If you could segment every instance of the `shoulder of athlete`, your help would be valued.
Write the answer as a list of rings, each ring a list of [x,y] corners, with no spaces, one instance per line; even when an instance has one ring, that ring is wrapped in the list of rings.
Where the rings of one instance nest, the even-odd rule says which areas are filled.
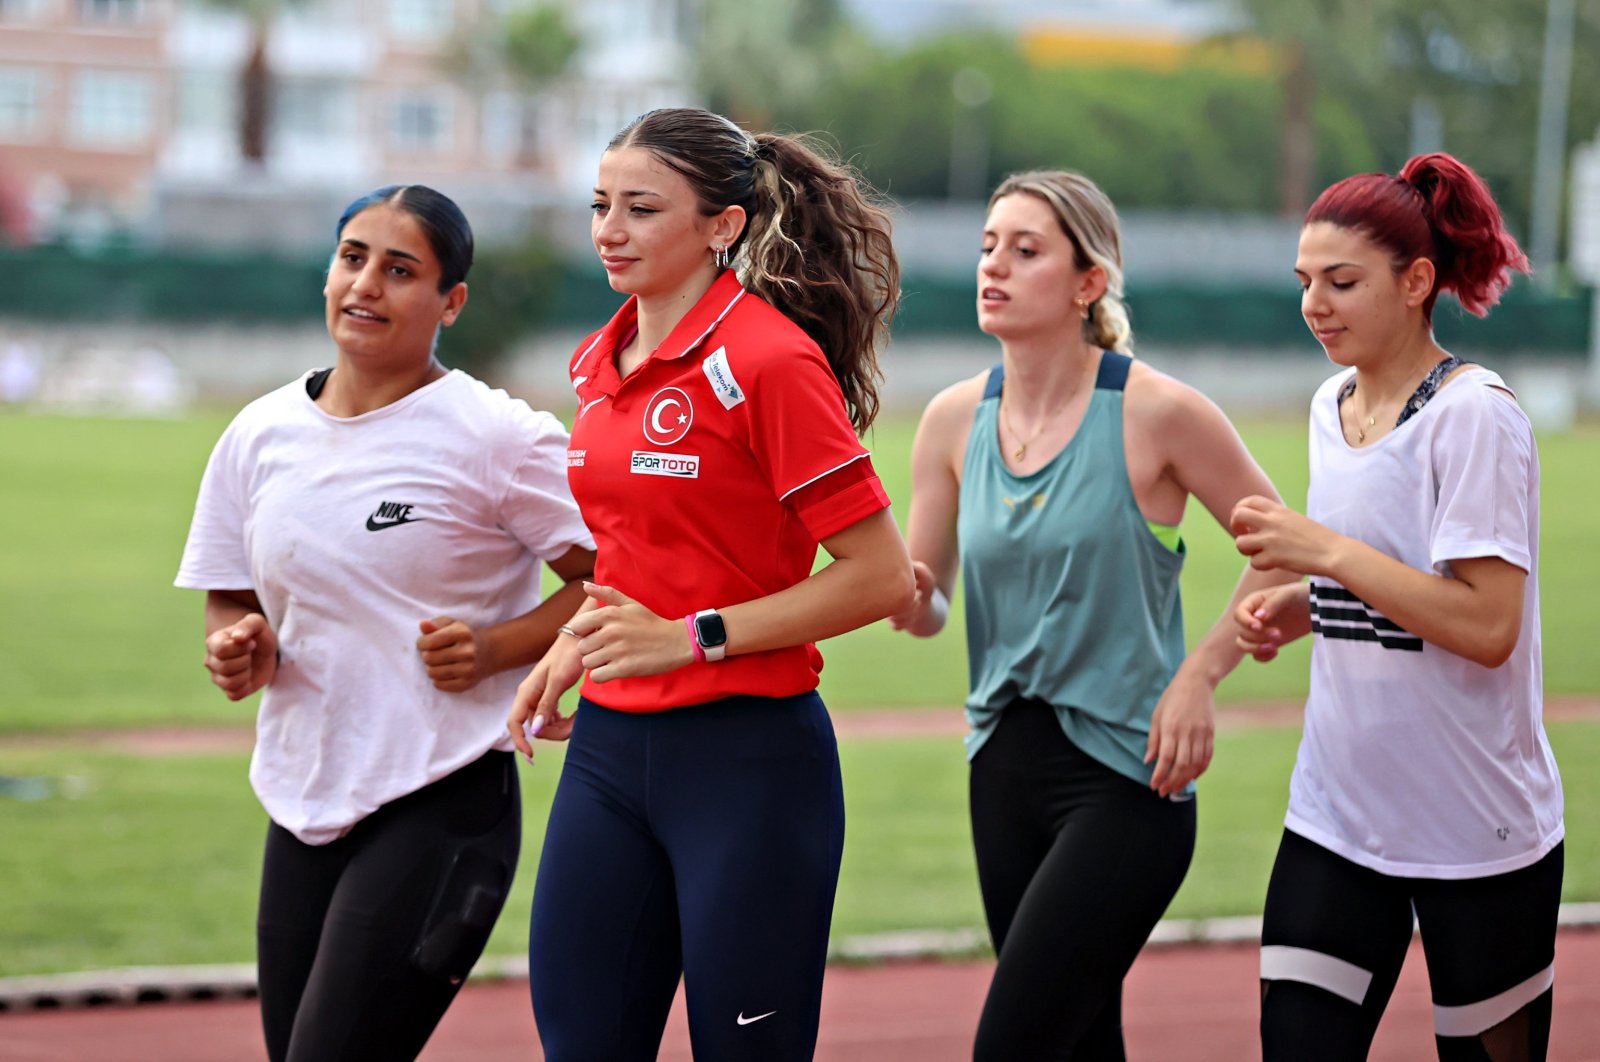
[[[1131,429],[1130,438],[1164,453],[1176,454],[1188,452],[1233,433],[1226,418],[1217,405],[1200,391],[1140,361],[1134,361],[1124,392],[1124,419]]]
[[[922,418],[923,425],[943,426],[952,425],[970,420],[981,401],[989,379],[989,369],[945,387],[929,401]]]
[[[975,412],[983,397],[990,372],[986,371],[943,388],[929,401],[920,420],[914,443],[914,449],[918,456],[934,452],[946,452],[952,455],[963,451]]]

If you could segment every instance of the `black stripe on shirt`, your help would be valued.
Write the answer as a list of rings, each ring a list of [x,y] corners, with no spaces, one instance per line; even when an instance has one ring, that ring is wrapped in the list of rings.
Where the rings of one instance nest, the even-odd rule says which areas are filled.
[[[1330,639],[1375,642],[1384,648],[1405,651],[1422,651],[1423,640],[1387,618],[1344,587],[1312,582],[1310,607],[1313,633]]]
[[[1328,626],[1322,624],[1313,617],[1312,628],[1314,633],[1328,639],[1377,642],[1382,648],[1405,651],[1422,651],[1424,642],[1418,637],[1410,634],[1394,635],[1368,627]]]

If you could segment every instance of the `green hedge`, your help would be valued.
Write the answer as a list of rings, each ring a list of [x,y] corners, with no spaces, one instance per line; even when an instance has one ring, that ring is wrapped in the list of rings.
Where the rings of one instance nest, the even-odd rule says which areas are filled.
[[[46,321],[158,320],[175,322],[302,323],[321,319],[324,261],[126,250],[89,253],[55,245],[26,249],[0,248],[0,270],[8,279],[0,289],[0,316]],[[1306,337],[1293,284],[1271,289],[1214,286],[1147,285],[1130,288],[1128,299],[1136,335],[1145,343],[1272,348],[1304,344]],[[1521,283],[1509,290],[1502,305],[1486,319],[1472,318],[1447,297],[1436,312],[1436,329],[1442,343],[1494,351],[1539,351],[1580,357],[1589,347],[1590,291],[1552,297]],[[895,328],[899,336],[969,335],[975,327],[974,293],[971,281],[911,275],[902,282],[905,294]],[[549,327],[593,328],[610,316],[619,301],[597,269],[556,265],[541,320]]]

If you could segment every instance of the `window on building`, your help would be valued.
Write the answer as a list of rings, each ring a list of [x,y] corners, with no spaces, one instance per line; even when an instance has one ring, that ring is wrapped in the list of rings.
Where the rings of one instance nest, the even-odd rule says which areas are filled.
[[[78,9],[80,17],[84,22],[101,24],[108,23],[125,24],[139,21],[143,14],[143,0],[78,0]]]
[[[327,139],[353,134],[355,126],[356,102],[353,88],[348,79],[284,77],[278,82],[273,115],[275,130],[289,136],[310,139]]]
[[[32,139],[38,127],[40,115],[40,76],[38,71],[26,68],[0,67],[0,138],[13,141]]]
[[[524,102],[519,95],[508,92],[493,92],[483,98],[481,121],[481,146],[484,157],[491,162],[502,164],[514,162],[523,148]]]
[[[153,91],[150,77],[144,74],[88,69],[79,73],[74,84],[70,124],[72,136],[80,144],[97,147],[120,147],[141,146],[149,140],[153,124]]]
[[[445,151],[450,145],[450,102],[439,92],[415,89],[399,91],[393,102],[390,115],[390,143],[396,150],[411,153],[435,153]]]
[[[180,70],[177,88],[177,125],[184,130],[232,130],[236,127],[238,80],[236,72],[188,68]]]
[[[438,40],[448,35],[452,28],[454,11],[452,0],[388,0],[387,7],[389,25],[392,33],[397,37],[410,40]]]
[[[27,19],[39,14],[43,9],[43,0],[0,0],[0,21]]]

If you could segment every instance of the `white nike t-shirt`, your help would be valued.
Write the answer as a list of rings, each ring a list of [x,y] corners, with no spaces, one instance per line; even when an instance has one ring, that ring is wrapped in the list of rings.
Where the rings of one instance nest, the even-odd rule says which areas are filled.
[[[353,418],[332,417],[311,401],[304,377],[243,408],[221,437],[207,466],[175,585],[196,589],[254,589],[279,640],[282,660],[262,697],[250,777],[270,818],[310,844],[331,842],[375,809],[469,763],[492,748],[510,748],[503,721],[520,675],[505,671],[460,694],[434,689],[416,647],[420,620],[447,615],[480,629],[527,612],[540,601],[541,563],[593,543],[568,490],[565,463],[568,434],[558,419],[456,370],[392,404]]]
[[[1495,373],[1474,366],[1459,373],[1407,422],[1366,448],[1350,447],[1340,427],[1337,394],[1352,370],[1338,374],[1320,387],[1311,405],[1309,517],[1420,570],[1449,575],[1451,560],[1496,556],[1526,571],[1521,635],[1508,662],[1490,669],[1421,640],[1328,578],[1311,579],[1314,645],[1304,733],[1291,783],[1286,827],[1360,865],[1389,875],[1449,879],[1484,877],[1532,865],[1563,838],[1562,785],[1542,725],[1542,680],[1538,583],[1539,468],[1532,428]]]

